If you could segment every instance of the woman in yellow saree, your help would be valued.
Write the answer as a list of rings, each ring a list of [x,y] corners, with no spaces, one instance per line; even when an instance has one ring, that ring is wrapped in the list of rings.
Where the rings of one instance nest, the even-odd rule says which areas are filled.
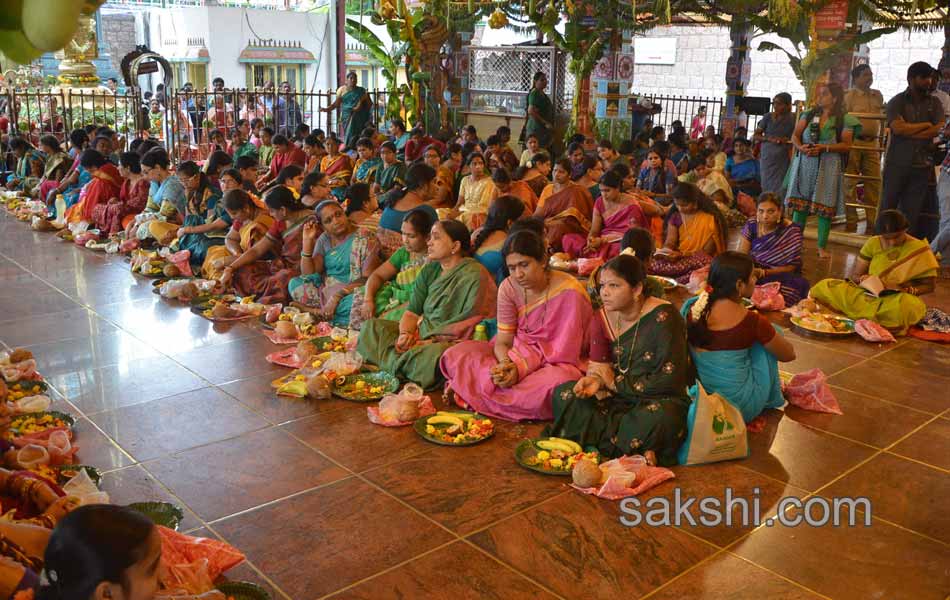
[[[222,274],[223,269],[263,238],[274,221],[266,211],[258,207],[247,192],[241,189],[234,189],[225,192],[221,200],[224,209],[232,219],[232,225],[225,239],[225,244],[209,248],[201,268],[202,276],[207,279],[217,279]]]
[[[677,211],[668,218],[666,239],[664,245],[651,262],[649,273],[657,275],[687,279],[692,271],[711,264],[713,258],[725,250],[728,231],[724,217],[709,198],[693,184],[679,182],[672,192]]]
[[[571,165],[569,159],[561,159],[555,163],[553,171],[553,183],[545,187],[538,201],[534,216],[545,220],[545,240],[549,249],[557,252],[562,251],[562,238],[568,234],[575,233],[586,238],[590,228],[594,202],[587,188],[576,184],[570,180]]]
[[[933,291],[939,265],[928,244],[907,234],[908,222],[898,210],[884,210],[879,217],[878,227],[880,234],[869,239],[861,249],[850,280],[825,279],[813,286],[810,293],[811,297],[853,319],[869,319],[885,327],[897,329],[902,333],[923,318],[926,312],[926,304],[917,296]],[[854,282],[867,283],[870,277],[879,279],[884,289],[878,296],[874,296]]]

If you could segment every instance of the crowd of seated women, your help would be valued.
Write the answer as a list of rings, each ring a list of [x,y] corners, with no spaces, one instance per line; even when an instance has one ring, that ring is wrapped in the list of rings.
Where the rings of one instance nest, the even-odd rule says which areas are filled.
[[[729,207],[714,199],[717,179],[750,191],[745,144],[738,138],[725,174],[719,174],[719,152],[705,151],[697,183],[681,180],[677,172],[690,161],[676,133],[671,145],[658,131],[640,155],[615,152],[610,144],[569,146],[567,158],[552,159],[530,135],[521,162],[496,134],[485,151],[473,131],[465,131],[464,143],[413,149],[411,165],[400,160],[400,146],[367,129],[355,144],[354,157],[342,152],[340,139],[307,135],[300,147],[275,135],[272,163],[258,167],[253,155],[211,157],[205,166],[183,161],[173,171],[166,151],[143,142],[112,164],[104,135],[86,149],[87,139],[73,131],[72,168],[53,139],[43,141],[43,151],[17,143],[23,165],[12,185],[24,185],[30,172],[32,193],[45,200],[73,194],[61,205],[66,223],[86,222],[104,236],[189,251],[193,272],[263,303],[291,303],[334,325],[358,331],[357,350],[368,362],[427,389],[441,387],[458,404],[498,418],[551,420],[554,434],[598,446],[606,456],[651,452],[661,464],[671,464],[683,439],[689,389],[697,375],[707,391],[718,392],[737,405],[747,420],[782,403],[777,363],[795,359],[794,348],[767,319],[744,304],[760,283],[777,282],[789,306],[809,296],[850,317],[871,319],[900,332],[920,320],[927,307],[918,296],[933,289],[937,263],[925,242],[908,236],[906,220],[895,210],[881,214],[881,233],[863,246],[850,280],[827,280],[811,285],[802,272],[802,227],[786,219],[781,199],[769,192],[758,196],[754,216],[736,228],[737,251],[730,251]],[[670,303],[657,276],[685,281],[700,271],[706,284],[679,310]],[[600,261],[589,281],[549,266],[553,252]],[[871,275],[882,279],[888,293],[870,297],[857,284]],[[470,339],[479,324],[492,334],[489,342]]]

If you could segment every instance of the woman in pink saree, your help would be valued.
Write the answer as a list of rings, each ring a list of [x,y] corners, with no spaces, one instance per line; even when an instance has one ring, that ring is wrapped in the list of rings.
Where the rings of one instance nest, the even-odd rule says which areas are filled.
[[[552,393],[558,385],[574,379],[584,372],[588,342],[587,329],[592,317],[591,302],[583,285],[569,274],[548,269],[544,240],[536,232],[521,230],[511,235],[504,245],[503,254],[511,274],[499,287],[497,312],[498,332],[493,341],[466,341],[451,347],[441,356],[440,367],[447,380],[447,399],[454,395],[455,403],[492,417],[509,420],[548,420],[552,418]]]
[[[589,234],[585,237],[576,233],[565,234],[561,240],[564,251],[577,258],[600,258],[606,261],[620,254],[621,239],[629,229],[638,227],[649,228],[650,220],[644,213],[636,196],[632,193],[622,193],[623,178],[616,171],[608,171],[600,178],[599,185],[601,195],[595,202],[592,222]]]

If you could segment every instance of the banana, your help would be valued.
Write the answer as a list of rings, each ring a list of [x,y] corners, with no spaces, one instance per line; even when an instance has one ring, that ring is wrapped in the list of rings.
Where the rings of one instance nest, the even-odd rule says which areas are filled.
[[[0,0],[0,29],[4,29],[13,31],[21,29],[21,20],[23,0]]]
[[[563,443],[568,445],[571,449],[572,454],[582,453],[583,451],[582,447],[577,443],[571,440],[562,438],[552,437],[551,436],[550,440]]]
[[[428,418],[426,423],[432,425],[443,424],[454,425],[460,428],[465,428],[462,419],[454,416],[437,414]]]
[[[22,22],[22,29],[27,38],[33,46],[40,50],[47,51],[55,51],[61,49],[71,40],[77,29],[82,3],[75,0],[30,0],[23,3]]]
[[[458,413],[447,411],[439,411],[435,414],[442,416],[449,416],[461,419],[464,421],[470,421],[474,419],[474,415],[470,413]]]
[[[18,64],[28,64],[33,60],[43,53],[38,49],[33,47],[22,31],[17,30],[15,31],[2,29],[0,32],[0,51],[9,59]]]
[[[540,449],[551,451],[559,451],[571,454],[573,453],[571,446],[560,441],[555,441],[551,438],[546,440],[539,440],[536,444]]]

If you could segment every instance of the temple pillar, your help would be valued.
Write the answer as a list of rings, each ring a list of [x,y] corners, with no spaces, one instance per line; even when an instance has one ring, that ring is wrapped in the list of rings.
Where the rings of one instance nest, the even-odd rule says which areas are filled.
[[[726,100],[721,117],[719,132],[725,138],[732,137],[738,124],[738,117],[741,105],[741,99],[745,96],[751,73],[751,59],[749,43],[753,28],[746,22],[736,19],[730,26],[731,51],[727,63],[725,80],[727,85]]]
[[[625,140],[629,140],[631,136],[631,117],[627,103],[631,90],[634,64],[632,36],[628,30],[615,35],[608,50],[594,68],[591,77],[591,86],[593,90],[594,112],[596,119],[596,129],[594,133],[597,138],[609,140],[617,147]]]

